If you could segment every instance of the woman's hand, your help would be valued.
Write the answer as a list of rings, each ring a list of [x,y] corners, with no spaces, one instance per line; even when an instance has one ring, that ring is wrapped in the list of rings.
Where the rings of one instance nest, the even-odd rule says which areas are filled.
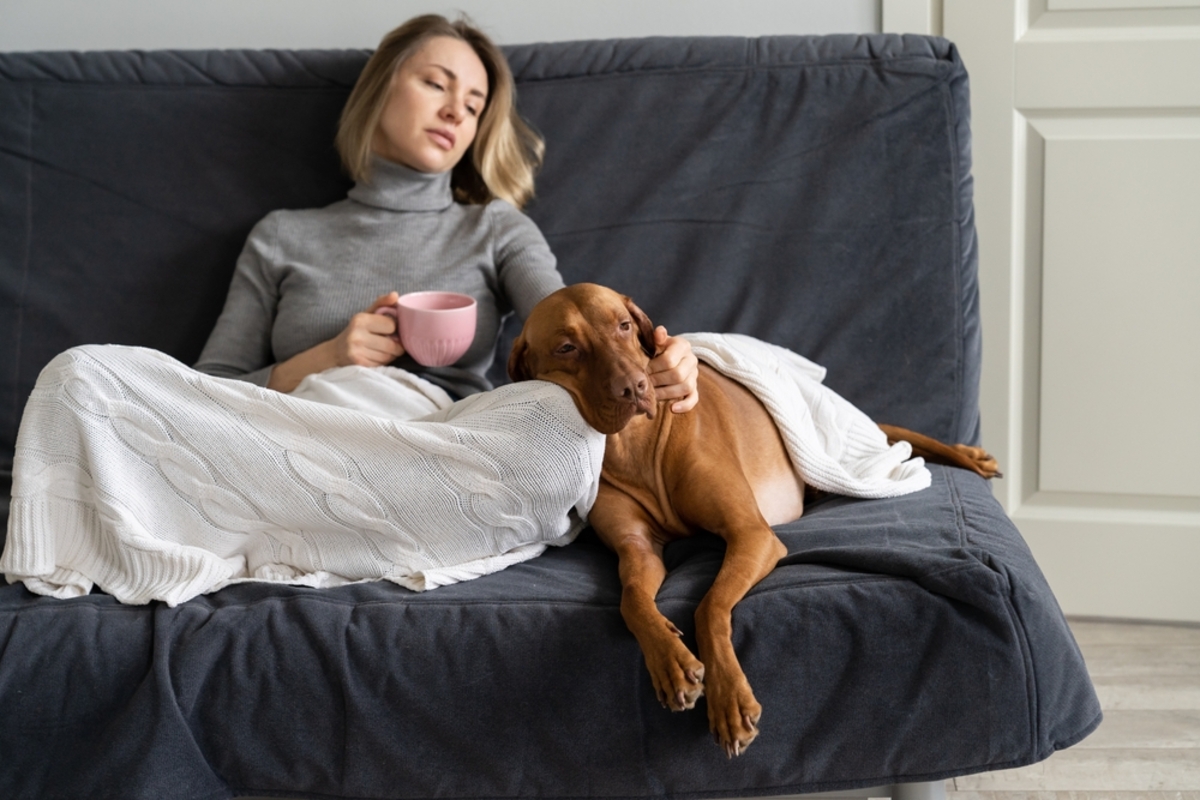
[[[397,321],[393,317],[375,313],[378,309],[397,303],[399,294],[393,291],[377,298],[368,309],[353,316],[343,331],[333,338],[276,365],[272,371],[266,387],[286,393],[293,391],[306,376],[335,367],[353,365],[372,367],[389,364],[406,352],[394,335],[397,331]]]
[[[354,315],[340,334],[331,341],[334,363],[329,366],[342,366],[355,365],[369,367],[384,366],[404,354],[404,349],[395,336],[397,323],[394,317],[376,313],[380,308],[396,305],[400,296],[394,291],[377,298],[367,310]]]
[[[674,413],[684,413],[694,408],[698,401],[698,360],[692,351],[690,343],[683,339],[669,336],[665,327],[659,325],[654,332],[657,356],[650,361],[649,374],[659,400],[676,400],[669,409]]]

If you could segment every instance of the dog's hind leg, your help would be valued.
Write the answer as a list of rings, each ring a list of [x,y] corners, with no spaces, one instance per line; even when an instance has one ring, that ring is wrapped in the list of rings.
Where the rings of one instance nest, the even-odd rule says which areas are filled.
[[[678,627],[658,610],[655,599],[667,572],[662,557],[662,545],[653,537],[654,526],[636,501],[602,482],[596,502],[588,518],[599,536],[618,556],[622,589],[621,612],[626,624],[639,643],[659,701],[665,707],[675,711],[691,710],[704,691],[705,667],[684,644]]]

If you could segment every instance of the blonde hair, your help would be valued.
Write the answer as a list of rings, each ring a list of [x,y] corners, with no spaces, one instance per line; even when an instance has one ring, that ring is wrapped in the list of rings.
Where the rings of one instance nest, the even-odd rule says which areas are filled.
[[[468,43],[482,61],[488,76],[488,95],[474,141],[452,170],[451,184],[458,203],[483,204],[500,197],[521,208],[534,196],[534,176],[542,164],[544,141],[517,113],[515,101],[516,90],[510,69],[499,47],[464,17],[452,22],[439,15],[424,15],[413,18],[387,34],[367,62],[341,114],[335,143],[346,170],[355,181],[370,181],[371,144],[388,98],[391,80],[397,69],[430,38],[445,36]]]

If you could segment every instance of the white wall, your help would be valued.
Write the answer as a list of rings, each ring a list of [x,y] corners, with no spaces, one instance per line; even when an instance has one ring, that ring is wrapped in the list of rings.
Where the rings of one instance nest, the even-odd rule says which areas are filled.
[[[454,17],[463,10],[501,44],[627,36],[674,35],[756,35],[804,33],[871,32],[880,31],[880,0],[523,0],[462,0],[456,3],[410,0],[0,0],[0,51],[193,48],[374,48],[384,32],[418,13],[435,12]]]

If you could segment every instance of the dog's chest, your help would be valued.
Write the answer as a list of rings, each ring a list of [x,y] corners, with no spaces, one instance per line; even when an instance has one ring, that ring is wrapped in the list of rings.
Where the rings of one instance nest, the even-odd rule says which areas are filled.
[[[673,426],[680,422],[663,404],[654,420],[637,417],[621,433],[608,435],[602,470],[602,480],[635,500],[665,533],[674,536],[682,536],[692,532],[674,509],[670,494],[670,470],[665,463],[665,452]]]

